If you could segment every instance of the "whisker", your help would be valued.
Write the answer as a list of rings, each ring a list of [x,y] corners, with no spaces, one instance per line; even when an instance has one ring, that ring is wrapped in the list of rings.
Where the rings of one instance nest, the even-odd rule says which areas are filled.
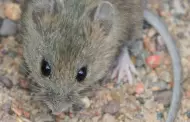
[[[22,64],[24,63],[20,64],[19,68],[20,72],[21,73],[25,75],[28,75],[30,72],[27,66],[25,65],[27,64]]]

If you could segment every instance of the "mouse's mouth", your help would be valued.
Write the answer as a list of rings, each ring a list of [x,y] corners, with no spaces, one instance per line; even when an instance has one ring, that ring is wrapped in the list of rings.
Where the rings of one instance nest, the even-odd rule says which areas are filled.
[[[54,107],[52,108],[51,106],[51,108],[48,106],[49,109],[51,109],[53,115],[59,115],[64,112],[68,112],[72,107],[72,104],[68,104],[68,105],[63,106],[65,107]]]

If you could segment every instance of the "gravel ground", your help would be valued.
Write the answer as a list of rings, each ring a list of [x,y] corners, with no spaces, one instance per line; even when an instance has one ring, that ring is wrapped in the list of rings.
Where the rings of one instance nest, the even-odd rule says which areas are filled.
[[[160,122],[166,120],[172,93],[171,89],[173,86],[171,61],[169,56],[165,50],[160,35],[152,28],[146,25],[144,32],[144,42],[146,53],[145,52],[147,66],[144,68],[138,68],[141,78],[141,82],[138,82],[133,85],[125,84],[119,88],[115,88],[113,83],[106,84],[104,88],[94,93],[96,97],[90,98],[85,98],[83,99],[86,104],[86,109],[76,115],[71,113],[64,113],[55,117],[55,122],[124,122]],[[28,89],[28,84],[30,81],[26,76],[27,72],[22,64],[22,53],[23,53],[21,41],[17,33],[19,31],[19,27],[18,23],[20,19],[22,11],[22,6],[24,6],[24,0],[0,0],[0,122],[42,122],[42,120],[50,120],[53,118],[45,113],[49,113],[49,110],[41,103],[31,101],[30,91]],[[190,72],[190,38],[188,38],[190,35],[190,2],[187,0],[181,0],[182,8],[176,4],[173,8],[171,3],[166,0],[148,0],[148,7],[161,16],[168,25],[170,31],[173,35],[180,52],[181,53],[184,77],[183,86],[183,97],[181,106],[176,122],[190,122],[190,79],[188,75]],[[137,59],[132,60],[137,63]]]

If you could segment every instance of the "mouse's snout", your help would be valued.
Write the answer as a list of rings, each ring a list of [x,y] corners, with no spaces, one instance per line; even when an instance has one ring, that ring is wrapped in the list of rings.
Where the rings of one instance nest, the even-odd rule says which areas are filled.
[[[45,102],[49,108],[50,110],[51,108],[52,114],[56,115],[60,115],[59,114],[68,110],[72,107],[73,103],[71,100],[67,100],[63,98],[61,99],[60,100],[60,96],[53,96],[53,98],[48,99],[50,100],[45,100]]]
[[[73,111],[81,110],[84,106],[84,105],[80,98],[82,97],[78,94],[74,92],[64,93],[63,91],[60,93],[54,93],[56,92],[46,93],[45,97],[46,96],[43,100],[48,107],[50,110],[51,108],[52,114],[57,115],[58,115],[63,112],[65,112],[69,110],[75,110]]]

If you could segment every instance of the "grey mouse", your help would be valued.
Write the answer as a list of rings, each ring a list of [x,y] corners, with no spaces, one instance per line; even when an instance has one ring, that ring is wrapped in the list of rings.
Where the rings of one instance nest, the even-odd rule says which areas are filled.
[[[35,81],[38,85],[33,88],[36,93],[36,99],[43,101],[51,109],[53,114],[58,114],[70,108],[82,110],[84,104],[81,99],[85,96],[87,92],[91,90],[98,81],[106,77],[114,77],[118,74],[118,84],[124,75],[126,70],[129,83],[132,83],[131,73],[138,74],[134,66],[131,61],[126,45],[127,42],[137,40],[142,37],[143,18],[156,28],[163,38],[165,42],[172,59],[174,75],[174,88],[171,107],[167,121],[168,122],[173,122],[176,117],[181,97],[181,86],[180,84],[182,76],[180,57],[172,38],[166,27],[159,17],[153,14],[148,10],[143,8],[143,0],[33,0],[29,1],[22,18],[22,35],[24,42],[24,56],[27,64]]]
[[[58,0],[30,0],[24,14],[22,18],[23,33],[22,31],[24,43],[24,56],[33,77],[39,87],[37,95],[39,99],[46,103],[55,115],[56,114],[66,110],[74,106],[78,106],[75,108],[82,108],[83,104],[81,100],[83,96],[83,91],[90,88],[99,80],[106,76],[116,57],[120,52],[120,48],[124,44],[119,40],[131,40],[141,37],[143,15],[142,11],[141,0],[133,0],[131,1],[125,0],[66,0],[62,1]]]

